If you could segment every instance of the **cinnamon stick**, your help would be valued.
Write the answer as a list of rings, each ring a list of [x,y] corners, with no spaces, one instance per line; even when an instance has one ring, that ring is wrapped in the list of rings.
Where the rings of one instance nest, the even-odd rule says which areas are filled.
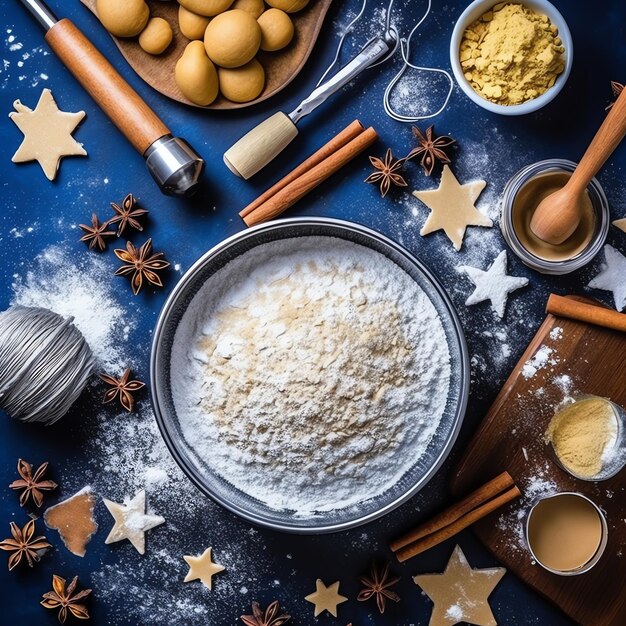
[[[551,314],[557,316],[576,320],[603,327],[619,331],[626,332],[626,314],[620,313],[611,309],[596,305],[583,302],[553,294],[551,294],[547,302],[546,311]]]
[[[423,524],[404,535],[390,544],[391,550],[395,552],[406,546],[451,524],[474,509],[514,486],[514,482],[509,473],[505,471],[461,500]]]
[[[488,515],[504,505],[521,496],[520,490],[515,486],[507,491],[492,499],[468,513],[458,518],[455,522],[436,531],[399,550],[395,553],[399,562],[403,562],[441,543],[454,536],[477,521]]]
[[[244,218],[259,206],[269,199],[288,184],[292,182],[314,166],[318,164],[363,132],[364,128],[362,124],[359,120],[355,120],[309,157],[283,178],[276,183],[247,206],[239,213],[240,217]]]
[[[294,204],[370,146],[377,140],[378,136],[375,130],[371,126],[358,135],[341,148],[288,184],[242,219],[249,227],[269,220],[279,215]]]

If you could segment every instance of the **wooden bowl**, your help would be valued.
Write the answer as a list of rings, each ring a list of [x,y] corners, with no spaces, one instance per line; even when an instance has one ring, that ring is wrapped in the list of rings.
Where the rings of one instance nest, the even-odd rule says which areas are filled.
[[[258,58],[264,68],[266,75],[265,89],[257,99],[244,103],[233,103],[220,95],[212,104],[206,107],[200,107],[189,100],[181,93],[174,79],[174,68],[189,40],[181,34],[178,25],[178,3],[147,0],[152,16],[165,18],[173,28],[174,38],[166,52],[158,56],[150,55],[141,49],[136,38],[128,39],[112,37],[124,57],[139,76],[153,88],[169,98],[194,107],[212,109],[235,109],[247,107],[266,100],[283,89],[297,76],[311,53],[332,0],[312,0],[311,4],[302,11],[291,15],[295,28],[295,37],[291,44],[284,50],[272,53],[260,52]],[[96,0],[80,0],[96,16]]]

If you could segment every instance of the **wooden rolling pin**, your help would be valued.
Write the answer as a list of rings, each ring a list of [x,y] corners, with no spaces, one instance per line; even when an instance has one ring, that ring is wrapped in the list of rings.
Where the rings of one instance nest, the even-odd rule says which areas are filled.
[[[20,0],[46,31],[45,40],[70,71],[146,161],[149,171],[163,192],[172,195],[187,195],[195,189],[205,162],[184,140],[174,137],[166,125],[72,22],[67,19],[58,19],[42,0]]]
[[[574,299],[553,294],[549,296],[546,308],[546,312],[556,316],[568,318],[611,329],[619,331],[626,332],[626,315],[599,305],[591,304]]]
[[[106,59],[71,21],[66,18],[57,22],[45,35],[46,42],[117,127],[127,138],[141,155],[160,137],[170,134],[170,130],[165,124],[120,75]]]

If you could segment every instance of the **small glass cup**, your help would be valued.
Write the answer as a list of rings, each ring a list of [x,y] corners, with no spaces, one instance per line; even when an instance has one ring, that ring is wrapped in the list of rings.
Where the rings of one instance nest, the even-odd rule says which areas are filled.
[[[582,267],[591,261],[602,248],[606,240],[610,224],[610,218],[608,202],[602,187],[596,178],[592,179],[587,189],[596,217],[594,233],[586,248],[571,258],[555,261],[542,258],[534,254],[524,247],[515,231],[513,220],[513,207],[517,194],[525,183],[538,176],[550,172],[573,172],[578,164],[571,161],[562,159],[548,159],[526,166],[514,175],[504,187],[501,209],[501,228],[503,236],[511,249],[524,264],[535,270],[545,274],[560,275],[570,273]]]
[[[603,466],[599,473],[593,476],[583,476],[578,474],[563,464],[555,450],[553,444],[549,443],[552,458],[558,467],[576,479],[588,482],[600,482],[611,478],[621,471],[626,465],[626,410],[624,409],[607,398],[600,398],[610,404],[615,416],[617,426],[617,430],[615,442],[611,451],[611,460],[605,464]],[[584,394],[574,397],[575,402],[599,396]]]
[[[562,576],[576,576],[587,572],[593,568],[600,560],[606,548],[608,541],[608,525],[606,519],[599,506],[589,498],[578,492],[561,492],[538,499],[531,508],[526,519],[525,531],[526,539],[526,543],[531,554],[536,563],[546,570],[554,574]],[[560,570],[554,569],[542,563],[535,553],[529,536],[530,534],[529,529],[534,510],[543,501],[564,496],[575,496],[585,500],[592,505],[599,517],[601,528],[601,536],[599,545],[592,557],[584,564],[577,568],[572,570]]]

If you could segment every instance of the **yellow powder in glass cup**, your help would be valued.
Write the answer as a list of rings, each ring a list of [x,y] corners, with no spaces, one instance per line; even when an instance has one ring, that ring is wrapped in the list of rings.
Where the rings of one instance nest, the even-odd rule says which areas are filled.
[[[552,86],[565,67],[565,51],[556,28],[546,15],[540,14],[522,4],[500,3],[484,14],[466,29],[460,45],[459,58],[465,76],[477,93],[487,100],[503,105],[516,105],[540,96]]]
[[[551,443],[558,460],[565,469],[576,476],[587,479],[591,479],[599,475],[610,457],[617,441],[618,429],[617,415],[611,402],[604,398],[593,396],[589,396],[573,403],[556,413],[550,422],[545,435],[546,443]]]

